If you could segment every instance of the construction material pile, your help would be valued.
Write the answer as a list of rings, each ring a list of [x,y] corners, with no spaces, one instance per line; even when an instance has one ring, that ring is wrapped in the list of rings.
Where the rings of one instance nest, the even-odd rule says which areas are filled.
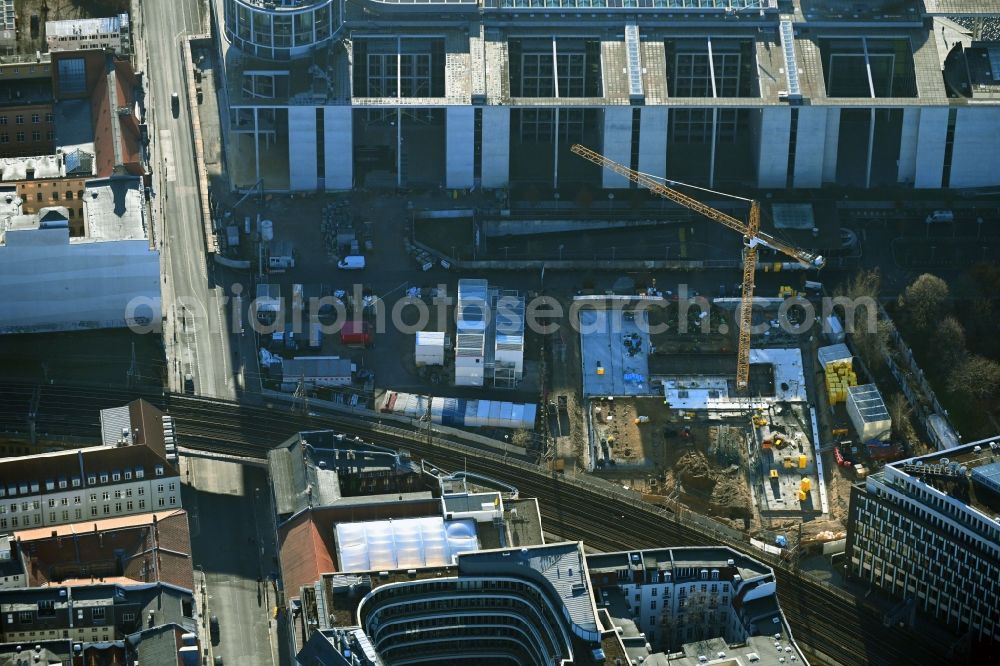
[[[828,398],[831,405],[847,402],[848,388],[858,385],[857,376],[853,368],[853,357],[845,344],[837,344],[819,348],[818,353],[819,361],[824,370]]]

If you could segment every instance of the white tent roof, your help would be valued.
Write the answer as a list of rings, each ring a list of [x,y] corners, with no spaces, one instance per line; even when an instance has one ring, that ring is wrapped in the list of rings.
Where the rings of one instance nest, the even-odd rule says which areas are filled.
[[[395,520],[337,524],[336,528],[337,550],[340,571],[349,572],[388,570],[451,565],[458,553],[479,551],[474,520],[465,519],[444,522],[441,516]]]

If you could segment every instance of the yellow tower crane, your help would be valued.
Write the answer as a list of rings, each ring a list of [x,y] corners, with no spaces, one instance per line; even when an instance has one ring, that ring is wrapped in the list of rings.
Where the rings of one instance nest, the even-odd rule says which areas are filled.
[[[760,230],[760,207],[757,201],[751,199],[748,221],[744,222],[665,185],[654,177],[631,169],[580,144],[576,144],[571,147],[572,152],[597,165],[615,172],[658,195],[722,224],[741,234],[744,238],[742,300],[739,316],[739,338],[736,380],[737,389],[742,392],[749,387],[749,374],[750,338],[752,319],[752,303],[755,278],[757,247],[761,245],[781,252],[807,267],[820,268],[826,263],[822,256],[802,250]]]

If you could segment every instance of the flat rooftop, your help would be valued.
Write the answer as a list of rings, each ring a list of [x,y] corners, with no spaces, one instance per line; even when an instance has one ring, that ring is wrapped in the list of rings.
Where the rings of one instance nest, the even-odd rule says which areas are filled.
[[[707,662],[700,661],[702,657],[707,657],[708,663],[714,666],[778,666],[782,664],[792,664],[791,657],[801,660],[802,656],[797,647],[790,643],[788,634],[780,624],[775,626],[774,633],[767,636],[751,636],[745,643],[730,645],[720,638],[714,638],[707,641],[684,644],[681,654],[671,655],[668,663],[672,666],[701,666]]]
[[[739,415],[744,413],[748,407],[758,409],[777,403],[806,403],[807,397],[801,350],[797,348],[752,348],[750,352],[751,369],[769,366],[772,370],[765,381],[755,381],[754,375],[761,378],[762,370],[752,373],[750,386],[753,394],[755,383],[763,388],[765,384],[774,391],[769,395],[754,395],[748,402],[748,398],[731,393],[733,386],[731,373],[724,375],[703,375],[658,373],[657,378],[661,380],[664,399],[671,409],[705,410],[724,415]],[[735,357],[732,362],[735,366]]]
[[[698,570],[703,569],[731,569],[732,574],[739,574],[743,580],[751,580],[771,573],[770,568],[763,564],[731,549],[723,547],[677,547],[649,550],[623,551],[613,553],[591,554],[586,557],[590,573],[607,572],[614,572],[627,567],[640,565],[644,568],[666,571],[673,571],[683,568],[693,568],[697,571],[689,580],[700,580]],[[680,578],[675,575],[673,579],[677,582],[685,582],[689,578]],[[735,562],[730,568],[728,562],[731,558]],[[720,575],[723,580],[731,580],[731,574],[728,578]]]
[[[1000,517],[1000,493],[994,492],[974,481],[973,471],[990,466],[984,473],[993,476],[994,465],[1000,463],[1000,437],[976,443],[970,443],[963,446],[891,463],[889,466],[911,477],[920,478],[923,482],[952,497],[956,498],[990,518]],[[997,445],[991,448],[991,443]]]
[[[70,19],[53,21],[47,21],[45,27],[45,33],[47,37],[74,36],[104,35],[118,33],[124,26],[126,30],[129,26],[128,14],[122,14],[111,17]]]
[[[594,307],[581,309],[579,326],[582,352],[583,392],[585,396],[635,396],[652,394],[648,360],[650,343],[647,313],[644,309],[631,317],[619,308],[605,308],[606,303],[595,300]],[[637,324],[634,317],[642,317],[646,322]]]
[[[131,176],[114,176],[88,181],[84,199],[85,237],[94,241],[121,240],[139,240],[148,238],[142,182],[140,178]]]

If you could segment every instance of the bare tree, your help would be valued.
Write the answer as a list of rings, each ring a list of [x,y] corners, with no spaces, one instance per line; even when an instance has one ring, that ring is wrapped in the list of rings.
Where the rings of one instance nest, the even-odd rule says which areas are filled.
[[[867,307],[855,307],[851,310],[845,307],[838,310],[841,317],[853,317],[855,321],[844,321],[845,329],[852,332],[852,339],[856,352],[870,369],[882,365],[883,353],[888,343],[891,327],[890,323],[880,318],[875,321],[875,327],[871,326],[870,314]],[[865,300],[875,303],[879,297],[881,286],[881,277],[879,271],[875,270],[860,271],[835,291],[834,295],[839,299],[844,299],[851,304],[858,304]]]
[[[511,438],[512,443],[517,446],[526,448],[532,443],[532,433],[525,429],[517,429]]]
[[[948,312],[949,300],[950,295],[948,285],[944,280],[932,274],[925,273],[917,277],[904,291],[898,299],[898,306],[901,319],[905,323],[908,333],[912,335],[925,336],[931,332]]]
[[[978,355],[968,355],[964,361],[954,368],[948,378],[947,386],[948,390],[957,395],[975,399],[983,399],[996,398],[1000,391],[1000,363]]]
[[[934,352],[929,358],[931,366],[942,376],[946,376],[954,368],[958,366],[964,361],[967,354],[965,330],[956,318],[952,316],[947,316],[939,322],[930,337],[930,348]]]
[[[915,448],[920,442],[920,438],[913,423],[912,415],[913,409],[903,394],[898,391],[888,396],[887,405],[895,434]]]

